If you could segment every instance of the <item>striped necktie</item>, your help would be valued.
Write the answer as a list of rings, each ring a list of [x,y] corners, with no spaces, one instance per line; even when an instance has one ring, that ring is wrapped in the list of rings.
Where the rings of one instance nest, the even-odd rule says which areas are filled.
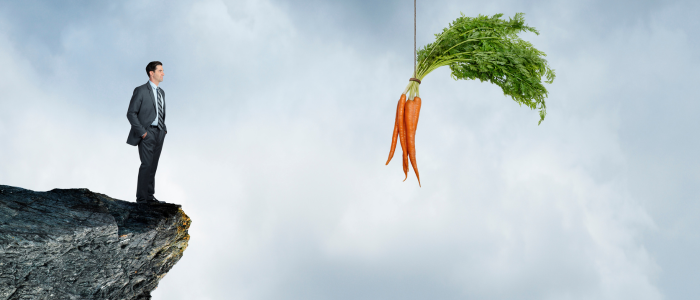
[[[164,114],[162,102],[161,89],[157,87],[157,95],[158,115],[158,125],[157,125],[160,130],[163,130],[164,122],[163,116]]]

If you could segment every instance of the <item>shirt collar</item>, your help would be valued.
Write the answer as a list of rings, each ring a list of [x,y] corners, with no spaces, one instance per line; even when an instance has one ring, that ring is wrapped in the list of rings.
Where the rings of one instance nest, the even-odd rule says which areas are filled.
[[[153,82],[149,80],[150,81],[148,81],[150,85],[152,88],[153,89],[158,89],[158,85],[157,87]]]

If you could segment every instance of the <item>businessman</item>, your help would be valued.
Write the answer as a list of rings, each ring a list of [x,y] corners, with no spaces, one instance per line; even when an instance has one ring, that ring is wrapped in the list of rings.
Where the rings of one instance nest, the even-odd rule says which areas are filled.
[[[145,68],[150,80],[145,84],[135,88],[128,107],[127,118],[132,126],[126,143],[138,147],[141,164],[139,169],[136,194],[136,202],[146,204],[165,203],[154,198],[155,188],[155,176],[158,163],[167,129],[165,124],[166,112],[165,92],[157,86],[163,81],[164,74],[162,63],[158,61],[152,61]]]

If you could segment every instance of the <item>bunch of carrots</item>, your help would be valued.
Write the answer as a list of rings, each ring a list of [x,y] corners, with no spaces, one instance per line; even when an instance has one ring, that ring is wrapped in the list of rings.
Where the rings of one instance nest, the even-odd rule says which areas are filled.
[[[405,92],[403,93],[398,102],[394,129],[393,131],[392,142],[389,157],[386,163],[387,166],[393,157],[398,139],[401,145],[403,156],[403,169],[406,181],[408,172],[408,162],[409,158],[414,171],[418,180],[420,187],[420,179],[416,161],[415,136],[421,105],[421,99],[417,96],[407,101]]]
[[[551,84],[556,76],[544,58],[547,54],[534,48],[532,44],[519,38],[517,34],[524,31],[540,34],[535,28],[525,25],[523,13],[518,13],[508,20],[501,19],[502,14],[497,14],[491,17],[480,15],[474,18],[461,16],[436,36],[436,41],[423,47],[418,53],[416,61],[417,65],[414,74],[398,102],[390,151],[387,166],[393,157],[398,139],[403,153],[403,171],[407,180],[409,158],[420,187],[420,179],[416,159],[415,137],[421,106],[421,99],[419,95],[419,85],[426,75],[442,66],[450,66],[453,79],[477,79],[490,82],[501,87],[505,95],[509,96],[520,105],[525,105],[533,109],[539,109],[540,123],[544,120],[546,113],[545,99],[548,93],[543,83]]]

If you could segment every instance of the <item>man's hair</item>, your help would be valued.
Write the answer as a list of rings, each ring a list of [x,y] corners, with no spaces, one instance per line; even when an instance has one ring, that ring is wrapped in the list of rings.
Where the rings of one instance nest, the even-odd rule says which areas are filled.
[[[151,71],[155,72],[157,66],[160,65],[162,66],[162,63],[158,61],[153,61],[147,64],[146,69],[147,74],[149,77],[150,79],[150,73]]]

